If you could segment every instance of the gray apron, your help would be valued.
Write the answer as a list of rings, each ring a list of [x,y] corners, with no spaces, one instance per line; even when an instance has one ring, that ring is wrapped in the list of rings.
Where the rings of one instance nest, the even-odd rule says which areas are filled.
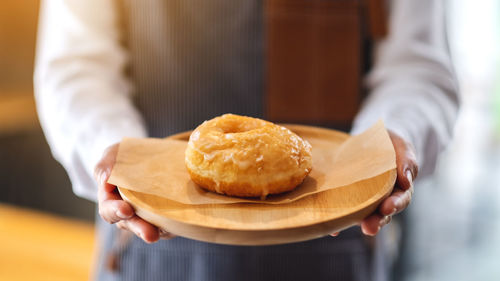
[[[135,102],[144,117],[150,137],[163,137],[193,128],[203,121],[228,112],[257,117],[262,117],[264,85],[263,5],[261,1],[255,0],[124,0],[123,11],[125,43],[130,53],[130,76],[135,86]],[[117,227],[105,223],[97,216],[101,251],[97,272],[97,280],[328,280],[374,280],[372,270],[373,252],[357,227],[341,233],[340,237],[327,237],[310,241],[283,245],[252,247],[218,245],[181,238],[165,240],[149,245],[134,237],[129,245],[120,252],[118,271],[110,271],[105,267],[104,258],[116,238]]]

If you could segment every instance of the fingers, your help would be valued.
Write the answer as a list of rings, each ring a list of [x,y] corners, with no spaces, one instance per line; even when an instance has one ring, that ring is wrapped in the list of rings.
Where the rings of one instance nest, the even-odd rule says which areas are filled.
[[[152,243],[159,240],[161,236],[164,240],[175,236],[163,230],[162,234],[157,227],[147,222],[136,215],[131,205],[123,200],[116,189],[116,186],[107,183],[116,160],[119,144],[111,145],[103,154],[103,157],[96,166],[94,170],[94,177],[98,184],[98,199],[99,213],[102,218],[109,223],[115,223],[118,227],[132,232],[148,243]]]
[[[418,167],[416,159],[414,147],[396,134],[392,132],[389,132],[396,154],[397,175],[396,186],[392,194],[382,202],[379,208],[379,212],[383,215],[393,215],[402,211],[410,204],[413,193],[413,181],[418,174]]]
[[[122,200],[118,193],[115,191],[116,187],[107,183],[109,177],[116,160],[119,144],[115,144],[106,149],[101,159],[94,169],[94,177],[98,184],[98,192],[97,196],[98,198],[99,214],[104,220],[110,223],[115,223],[123,219],[127,219],[133,217],[134,211],[130,205]]]
[[[381,228],[391,222],[392,216],[402,211],[407,208],[411,201],[414,189],[412,184],[408,190],[403,190],[399,188],[395,188],[392,194],[381,203],[379,207],[379,212],[373,214],[366,218],[362,221],[361,226],[362,231],[365,235],[374,236],[379,232]]]
[[[102,189],[108,192],[113,191],[116,187],[113,185],[107,183],[113,167],[116,161],[116,156],[118,152],[119,145],[118,143],[111,146],[104,151],[103,156],[100,160],[95,167],[94,172],[94,179],[97,181],[99,189]]]
[[[400,162],[404,161],[406,163],[402,164],[397,164],[397,178],[396,182],[399,187],[404,190],[408,190],[409,188],[413,186],[413,181],[418,173],[418,167],[415,161],[407,158],[405,159],[401,159]]]
[[[169,232],[164,229],[161,228],[159,229],[160,239],[164,240],[168,240],[173,238],[177,236]]]
[[[134,215],[134,211],[132,207],[127,202],[123,201],[117,191],[113,191],[109,192],[102,188],[98,188],[98,203],[99,213],[102,218],[109,223],[115,223],[121,220],[130,218]]]
[[[391,215],[391,216],[400,212],[407,208],[411,201],[414,189],[412,185],[408,190],[403,190],[399,188],[395,188],[392,194],[387,198],[380,204],[379,209],[380,214],[387,216],[387,215]]]
[[[415,150],[413,146],[395,133],[388,131],[395,150],[396,156],[397,175],[396,186],[390,196],[382,201],[377,212],[364,219],[361,224],[361,228],[363,233],[371,236],[376,235],[383,226],[388,224],[392,220],[392,216],[402,211],[410,204],[413,193],[413,180],[418,176],[418,167],[415,154]]]
[[[392,216],[384,216],[380,214],[376,213],[374,213],[368,217],[363,220],[361,224],[361,228],[362,232],[366,235],[373,236],[377,234],[383,226],[384,226],[391,222],[392,218]]]
[[[143,240],[148,243],[153,243],[159,240],[160,236],[160,232],[157,227],[147,222],[136,215],[135,215],[129,219],[125,220],[121,220],[115,224],[120,228],[131,231],[132,232]]]
[[[389,132],[390,137],[394,147],[396,154],[397,176],[397,183],[400,188],[404,190],[408,189],[412,186],[413,180],[417,177],[418,173],[418,166],[415,153],[415,150],[412,144],[406,141],[402,138],[393,132]]]
[[[372,236],[377,234],[381,228],[391,222],[392,216],[404,210],[410,204],[413,193],[413,185],[407,190],[403,190],[396,188],[394,192],[380,204],[378,213],[375,213],[366,218],[362,221],[361,226],[362,232],[366,235]]]
[[[134,215],[134,211],[132,207],[126,202],[122,200],[104,200],[99,205],[99,213],[102,218],[109,223],[113,224],[118,222],[122,220],[126,220],[132,218]]]

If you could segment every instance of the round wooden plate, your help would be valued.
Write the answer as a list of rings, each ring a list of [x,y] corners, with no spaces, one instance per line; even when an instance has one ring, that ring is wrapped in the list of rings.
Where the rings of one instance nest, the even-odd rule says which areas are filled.
[[[291,203],[277,205],[244,203],[204,205],[186,205],[156,196],[119,188],[121,196],[134,207],[138,216],[176,235],[207,242],[238,245],[263,245],[278,244],[302,241],[321,237],[346,228],[358,223],[364,218],[375,210],[379,203],[392,192],[396,177],[396,170],[394,169],[376,177],[349,185],[311,195]],[[340,144],[347,138],[347,134],[327,129],[296,125],[284,125],[305,139],[315,138]],[[188,139],[190,132],[186,132],[169,137],[184,140]]]

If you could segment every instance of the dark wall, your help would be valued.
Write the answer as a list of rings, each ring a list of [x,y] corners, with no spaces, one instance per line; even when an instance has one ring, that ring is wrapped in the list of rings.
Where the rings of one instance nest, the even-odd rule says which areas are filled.
[[[0,202],[38,209],[71,217],[92,220],[94,212],[94,203],[77,197],[73,194],[70,182],[63,168],[52,157],[41,130],[32,131],[0,136]]]

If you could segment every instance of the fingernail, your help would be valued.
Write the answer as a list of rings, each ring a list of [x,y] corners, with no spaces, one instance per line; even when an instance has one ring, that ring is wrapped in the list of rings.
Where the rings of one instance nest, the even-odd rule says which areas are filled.
[[[139,232],[137,235],[138,236],[145,242],[148,243],[150,242],[146,241],[144,234]]]
[[[406,172],[406,176],[411,187],[413,184],[413,178],[412,174],[410,170],[407,170]]]
[[[168,237],[172,236],[172,234],[164,229],[163,228],[159,228],[158,230],[159,236],[163,236]]]
[[[389,223],[391,219],[391,216],[385,216],[379,223],[379,230],[380,228],[380,227],[385,225]]]
[[[106,183],[107,176],[107,172],[104,171],[100,173],[99,178],[100,184],[103,185]]]
[[[131,216],[128,216],[123,213],[119,210],[117,210],[116,213],[117,216],[122,219],[127,219]]]
[[[398,209],[402,209],[403,205],[403,200],[402,198],[398,196],[394,201],[395,209],[394,207],[393,211]]]

